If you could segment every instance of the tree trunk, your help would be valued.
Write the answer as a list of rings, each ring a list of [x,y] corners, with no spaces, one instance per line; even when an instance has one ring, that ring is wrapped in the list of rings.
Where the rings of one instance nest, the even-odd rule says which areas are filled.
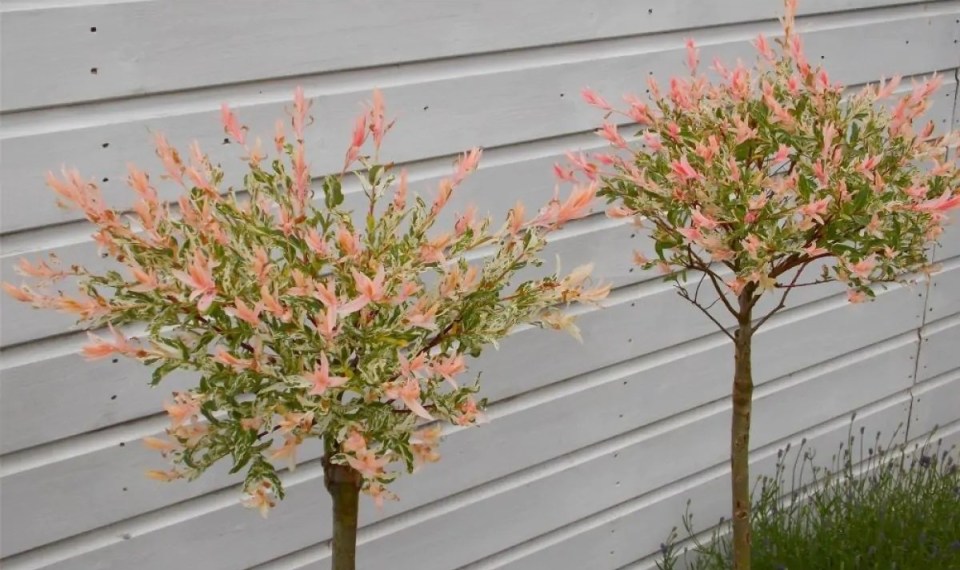
[[[332,464],[329,460],[329,455],[325,455],[323,459],[325,486],[332,498],[333,510],[332,562],[330,570],[356,570],[356,548],[359,502],[359,493],[362,486],[362,478],[359,472],[347,465]]]
[[[738,328],[735,335],[735,370],[733,388],[733,410],[731,430],[731,445],[733,548],[733,570],[749,570],[751,565],[751,516],[749,466],[749,442],[753,387],[751,364],[751,349],[752,337],[750,312],[748,308],[745,314],[741,313]]]

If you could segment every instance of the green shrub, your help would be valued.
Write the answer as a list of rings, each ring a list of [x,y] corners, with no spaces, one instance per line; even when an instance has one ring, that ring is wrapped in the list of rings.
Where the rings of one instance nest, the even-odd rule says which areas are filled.
[[[788,466],[789,447],[780,453],[775,476],[760,478],[754,492],[752,566],[761,570],[855,570],[859,569],[960,570],[960,472],[957,465],[957,448],[929,438],[924,445],[883,445],[879,432],[872,442],[866,441],[861,427],[859,442],[853,432],[839,448],[828,470],[816,465],[814,451],[801,448],[792,464]],[[686,566],[692,570],[725,570],[731,567],[731,551],[727,525],[722,519],[704,542],[698,538],[689,505],[682,523],[692,545],[681,549],[676,527],[662,548],[662,558],[657,565],[661,570],[675,570]]]

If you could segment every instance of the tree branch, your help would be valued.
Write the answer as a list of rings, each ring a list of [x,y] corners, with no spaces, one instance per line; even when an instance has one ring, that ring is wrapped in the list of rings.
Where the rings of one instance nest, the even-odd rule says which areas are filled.
[[[720,283],[720,277],[713,271],[709,267],[697,254],[693,252],[692,247],[688,245],[687,250],[688,256],[690,260],[690,266],[695,269],[700,271],[709,277],[717,293],[719,299],[723,302],[727,309],[732,315],[737,316],[738,312],[727,299],[725,295],[724,290]]]
[[[815,260],[833,256],[831,253],[823,253],[815,256],[801,255],[794,253],[789,256],[777,267],[771,271],[770,276],[774,278],[784,273],[797,266],[805,266]]]
[[[719,300],[723,302],[728,311],[734,316],[738,315],[739,311],[735,309],[726,297],[724,290],[719,281],[719,276],[711,271],[707,271],[707,274],[713,284]]]
[[[698,301],[700,289],[703,283],[706,278],[706,274],[705,272],[701,272],[701,277],[698,283],[694,293],[693,299],[695,302]]]
[[[818,255],[813,257],[801,255],[802,254],[794,253],[787,257],[783,264],[772,272],[770,276],[775,277],[802,263],[808,262],[819,258],[832,256],[828,253]],[[817,226],[810,237],[806,241],[803,247],[809,247],[822,237],[826,227],[832,222],[832,217],[828,216],[823,223]]]
[[[198,321],[203,325],[211,329],[222,337],[226,338],[226,331],[212,322],[197,311],[192,314],[193,318]],[[252,354],[257,353],[253,346],[246,342],[241,341],[238,346],[240,346]],[[271,355],[265,355],[268,364],[276,364],[276,359]]]
[[[809,282],[792,284],[785,285],[777,284],[776,287],[782,289],[801,287],[814,285],[828,283],[829,283],[835,280],[831,279],[827,279],[825,280],[817,280]]]
[[[683,287],[677,284],[678,294],[702,311],[713,323],[717,325],[724,334],[733,341],[735,341],[735,337],[705,308],[694,299],[690,297],[689,292]]]
[[[785,307],[785,302],[790,292],[795,286],[801,274],[813,259],[809,259],[801,265],[796,274],[788,285],[783,287],[784,291],[778,304],[759,321],[756,325],[751,328],[751,333],[754,333],[774,314]]]

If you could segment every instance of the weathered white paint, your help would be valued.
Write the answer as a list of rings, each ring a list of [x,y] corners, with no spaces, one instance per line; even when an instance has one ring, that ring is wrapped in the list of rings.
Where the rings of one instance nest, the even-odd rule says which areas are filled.
[[[197,137],[222,162],[235,161],[236,149],[223,144],[216,111],[221,100],[231,101],[244,121],[266,134],[295,84],[303,84],[319,121],[309,144],[314,175],[336,169],[349,121],[371,88],[379,85],[401,120],[387,148],[391,158],[409,164],[415,187],[429,191],[457,152],[475,144],[486,147],[484,166],[455,199],[454,210],[471,201],[498,217],[517,199],[540,204],[553,193],[550,167],[566,150],[595,147],[597,114],[577,100],[585,84],[610,96],[641,87],[643,74],[662,78],[681,69],[683,39],[696,36],[706,60],[750,55],[749,37],[776,30],[777,3],[626,2],[472,3],[426,0],[342,4],[254,1],[69,3],[10,0],[0,7],[0,63],[2,67],[0,267],[6,279],[17,256],[53,254],[103,267],[75,213],[59,211],[42,187],[43,171],[68,163],[101,180],[111,201],[130,200],[122,186],[126,161],[151,165],[148,130],[164,130],[178,144]],[[453,431],[444,446],[444,461],[396,484],[402,500],[378,511],[364,504],[360,567],[610,569],[644,564],[693,496],[700,520],[719,517],[727,508],[724,459],[730,346],[727,340],[653,274],[631,270],[629,251],[650,247],[642,232],[597,216],[569,226],[550,247],[568,267],[594,260],[597,274],[617,286],[605,310],[578,308],[584,343],[534,329],[522,330],[471,365],[484,376],[492,422],[480,429]],[[191,380],[180,375],[154,391],[144,386],[142,370],[123,362],[80,363],[78,334],[62,335],[69,322],[4,301],[0,329],[0,485],[3,567],[15,570],[50,568],[67,570],[189,567],[278,570],[324,567],[329,524],[316,447],[303,449],[301,468],[285,474],[291,497],[266,522],[237,505],[238,489],[222,467],[190,485],[156,486],[140,474],[160,461],[137,442],[164,427],[157,411],[164,395]],[[791,295],[790,307],[757,335],[755,470],[769,472],[778,447],[806,435],[814,445],[832,447],[847,432],[849,413],[859,408],[858,425],[891,434],[912,403],[911,435],[956,421],[960,412],[960,367],[955,348],[960,335],[960,234],[954,226],[934,254],[944,267],[927,282],[882,291],[873,303],[849,306],[838,286],[803,288]],[[929,116],[940,129],[956,121],[956,69],[960,64],[960,1],[806,0],[800,25],[812,57],[823,56],[833,79],[855,84],[885,75],[945,72],[946,84]],[[960,424],[952,423],[944,433],[956,438]]]

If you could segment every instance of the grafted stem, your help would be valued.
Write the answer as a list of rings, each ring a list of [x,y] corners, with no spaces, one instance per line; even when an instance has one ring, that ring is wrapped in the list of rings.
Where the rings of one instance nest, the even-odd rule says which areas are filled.
[[[362,478],[359,472],[349,466],[331,463],[329,454],[323,457],[325,486],[333,501],[333,526],[331,570],[356,570],[356,546],[358,522],[359,496],[362,485]]]
[[[743,304],[744,300],[741,296],[741,311],[738,328],[734,334],[735,356],[735,371],[734,375],[731,434],[731,461],[733,544],[733,570],[749,570],[751,554],[751,514],[749,472],[749,445],[753,390],[751,359],[752,333],[751,318],[752,306]]]

